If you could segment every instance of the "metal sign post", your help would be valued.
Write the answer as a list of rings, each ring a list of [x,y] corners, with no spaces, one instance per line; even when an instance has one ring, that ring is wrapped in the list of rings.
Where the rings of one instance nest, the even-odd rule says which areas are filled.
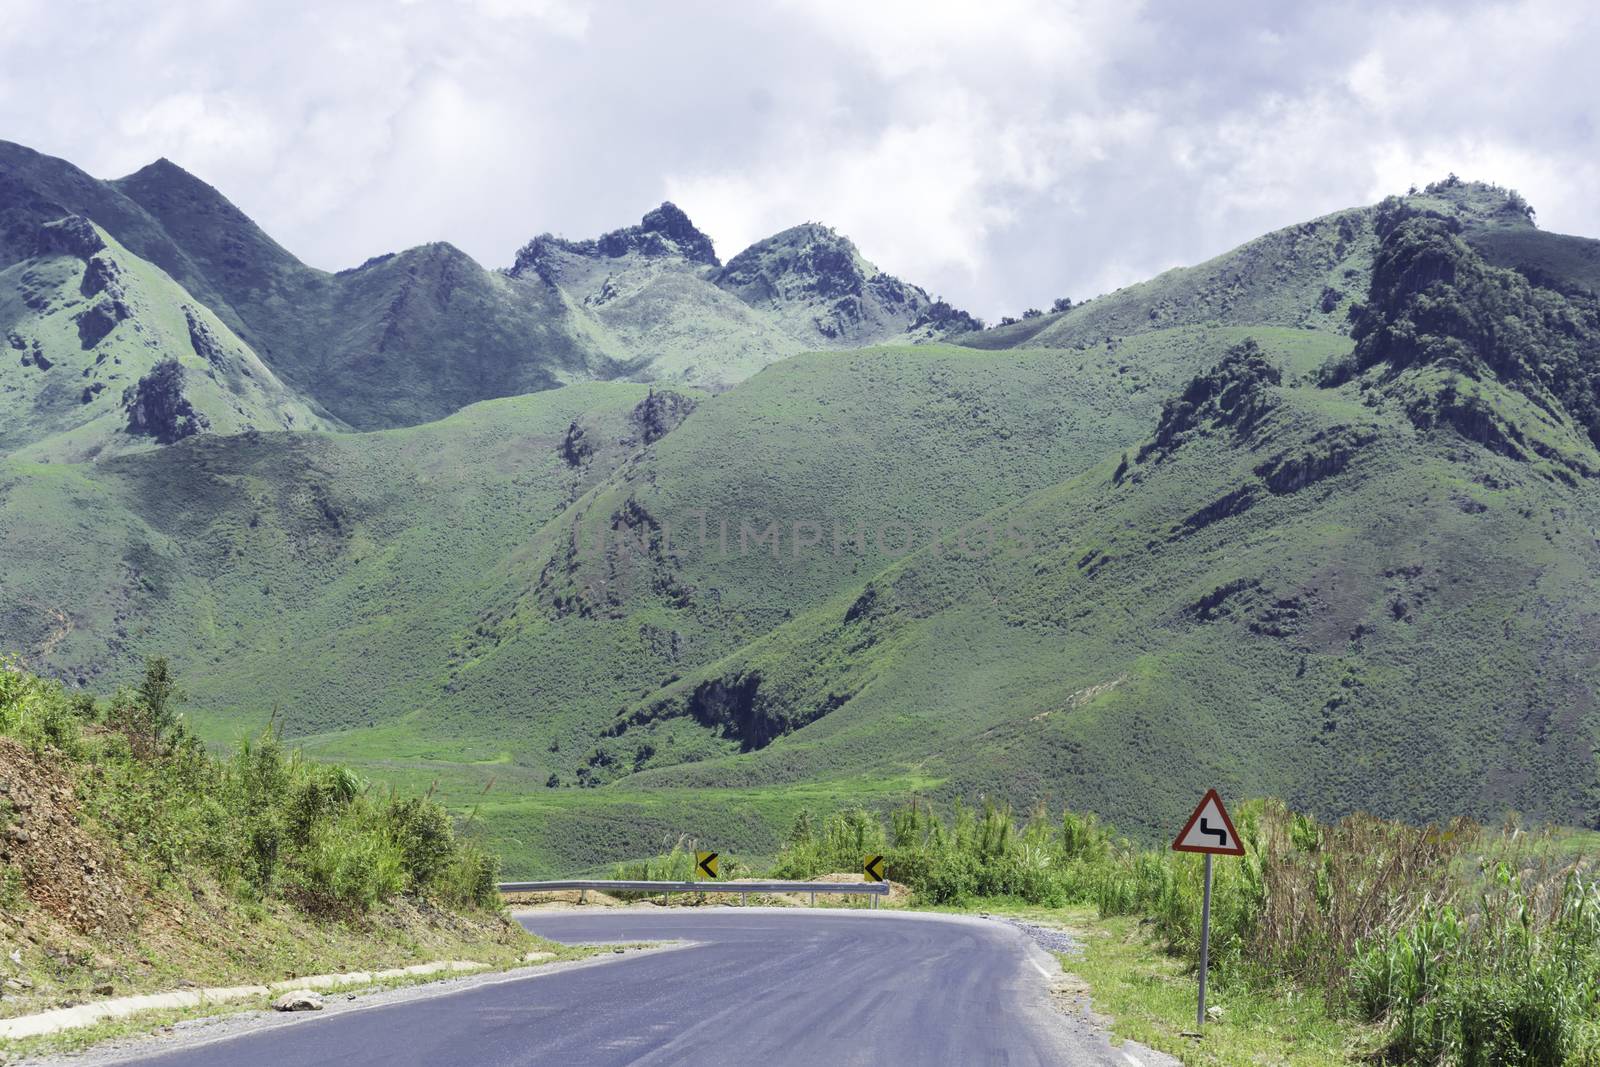
[[[1243,844],[1216,790],[1212,788],[1205,796],[1173,843],[1172,850],[1204,854],[1204,872],[1198,976],[1197,1032],[1202,1031],[1206,1021],[1206,992],[1209,962],[1209,924],[1213,879],[1213,855],[1243,856]]]
[[[1207,853],[1204,860],[1204,881],[1199,962],[1198,1002],[1197,1013],[1197,1030],[1203,1029],[1206,1019],[1206,992],[1209,956],[1209,918],[1212,884],[1212,855]]]
[[[880,854],[873,854],[865,857],[863,863],[863,873],[865,881],[875,883],[887,883],[887,878],[884,865],[884,857]],[[875,910],[879,905],[878,897],[875,895],[870,898],[870,907]]]

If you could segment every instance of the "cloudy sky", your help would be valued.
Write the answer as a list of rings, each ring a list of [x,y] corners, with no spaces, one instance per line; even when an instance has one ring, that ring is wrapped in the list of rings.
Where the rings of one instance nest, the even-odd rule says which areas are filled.
[[[1224,250],[1261,232],[1455,172],[1519,188],[1547,228],[1600,236],[1595,104],[1600,98],[1600,22],[1566,0],[1442,4],[1073,2],[1069,0],[746,0],[742,3],[554,0],[0,0],[0,136],[70,159],[95,175],[114,178],[165,155],[217,186],[302,259],[333,270],[420,241],[450,240],[492,267],[508,264],[518,244],[542,230],[579,238],[629,223],[665,198],[681,204],[728,258],[750,242],[801,220],[825,221],[851,236],[877,264],[991,318],[1067,294],[1079,299]]]

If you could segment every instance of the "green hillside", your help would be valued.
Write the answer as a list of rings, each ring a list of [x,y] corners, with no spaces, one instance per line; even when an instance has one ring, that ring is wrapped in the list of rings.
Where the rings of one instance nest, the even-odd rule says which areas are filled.
[[[1589,250],[1588,255],[1569,249],[1551,269],[1559,273],[1575,265],[1592,276],[1595,241],[1543,233],[1534,228],[1526,205],[1513,192],[1452,178],[1369,207],[1348,209],[1269,233],[1197,266],[1172,269],[1152,279],[1079,304],[1067,310],[960,337],[960,343],[981,348],[1028,346],[1078,346],[1176,325],[1203,323],[1290,326],[1343,332],[1351,305],[1363,299],[1378,245],[1381,218],[1401,206],[1452,220],[1473,242],[1481,237],[1487,246],[1547,250],[1560,241],[1578,241]],[[1508,266],[1515,262],[1490,255],[1491,261]]]
[[[590,870],[690,832],[730,849],[774,853],[798,811],[922,796],[1068,802],[1136,833],[1157,835],[1206,784],[1332,816],[1360,808],[1414,820],[1521,811],[1585,826],[1600,817],[1594,759],[1600,604],[1600,307],[1592,287],[1595,242],[1540,233],[1514,195],[1458,180],[1274,233],[1214,260],[1071,308],[945,343],[848,347],[885,336],[921,339],[973,323],[876,269],[825,227],[797,227],[720,266],[707,238],[670,205],[595,241],[536,238],[506,274],[491,274],[442,244],[322,276],[330,348],[292,341],[291,289],[312,276],[247,224],[160,167],[107,187],[137,207],[244,324],[206,320],[244,359],[251,328],[288,331],[263,346],[257,388],[278,369],[356,427],[445,419],[365,432],[211,432],[72,464],[75,423],[50,424],[0,458],[0,640],[38,670],[105,691],[155,651],[170,654],[191,688],[196,726],[214,741],[273,722],[311,751],[478,811],[513,872]],[[549,331],[552,360],[526,358],[527,322]],[[469,403],[486,388],[527,394]]]
[[[5,336],[6,370],[0,390],[0,451],[31,461],[82,461],[157,446],[190,432],[236,433],[259,429],[318,429],[330,426],[307,401],[285,385],[260,358],[207,309],[158,268],[133,255],[83,217],[71,216],[35,229],[35,254],[0,271],[0,335]],[[173,376],[170,411],[148,411],[153,370],[171,359],[183,368]],[[134,400],[143,388],[144,406]]]

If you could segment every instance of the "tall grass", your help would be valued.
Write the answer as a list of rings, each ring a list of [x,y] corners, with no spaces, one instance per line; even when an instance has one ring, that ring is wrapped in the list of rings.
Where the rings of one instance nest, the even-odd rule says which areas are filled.
[[[1235,984],[1277,991],[1289,985],[1320,994],[1339,1016],[1377,1026],[1372,1058],[1385,1063],[1541,1064],[1600,1062],[1600,884],[1585,864],[1568,860],[1544,837],[1511,827],[1490,831],[1461,820],[1445,828],[1420,828],[1359,815],[1326,825],[1269,800],[1244,805],[1236,818],[1247,854],[1215,863],[1211,945],[1214,981],[1224,990]],[[914,804],[893,812],[886,823],[861,809],[837,813],[816,826],[803,816],[778,860],[775,873],[790,878],[858,868],[863,854],[886,851],[891,875],[927,903],[958,903],[985,897],[1007,897],[1038,905],[1090,904],[1103,914],[1143,916],[1172,953],[1193,961],[1197,956],[1204,862],[1198,857],[1135,847],[1088,816],[1068,812],[1053,820],[1041,808],[1019,821],[1006,807],[956,808],[945,818],[926,805]]]
[[[71,697],[57,684],[29,674],[12,663],[0,664],[0,733],[26,744],[42,757],[69,764],[87,815],[157,882],[204,870],[242,898],[280,896],[313,911],[359,914],[401,894],[425,896],[451,906],[496,907],[497,862],[473,842],[460,836],[450,816],[435,802],[372,789],[347,768],[314,763],[285,748],[270,730],[222,755],[209,754],[187,731],[175,705],[182,698],[161,660],[151,661],[144,683],[104,701]]]
[[[614,865],[612,877],[618,880],[685,882],[697,881],[702,877],[696,868],[697,840],[687,835],[679,835],[666,850],[656,856],[633,862]],[[744,877],[750,873],[749,867],[736,857],[721,853],[718,860],[718,880],[729,880]],[[626,898],[641,898],[647,894],[622,894]]]

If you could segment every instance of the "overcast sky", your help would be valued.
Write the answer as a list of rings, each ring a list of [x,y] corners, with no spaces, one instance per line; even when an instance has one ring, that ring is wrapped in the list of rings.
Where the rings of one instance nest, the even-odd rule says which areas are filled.
[[[425,240],[450,240],[490,266],[508,265],[517,246],[542,230],[580,238],[630,223],[665,198],[680,204],[728,258],[752,241],[802,220],[833,224],[879,265],[992,319],[1066,294],[1080,299],[1215,254],[1268,230],[1456,172],[1519,188],[1549,229],[1600,236],[1594,103],[1600,99],[1600,21],[1566,0],[1498,4],[1190,3],[885,0],[744,0],[738,3],[553,0],[77,0],[0,0],[0,136],[67,158],[99,177],[117,177],[164,155],[218,187],[295,254],[330,270]]]

